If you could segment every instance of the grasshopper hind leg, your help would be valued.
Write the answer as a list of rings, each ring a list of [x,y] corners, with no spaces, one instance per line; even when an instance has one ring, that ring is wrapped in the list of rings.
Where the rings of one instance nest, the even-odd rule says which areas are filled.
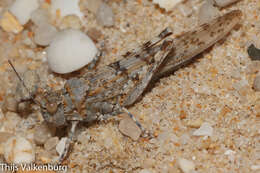
[[[141,130],[142,132],[142,137],[151,138],[153,137],[152,133],[150,133],[144,128],[143,127],[139,121],[137,120],[136,119],[133,114],[132,114],[124,107],[120,106],[120,104],[119,103],[113,104],[106,102],[98,102],[96,103],[88,103],[87,108],[88,106],[88,110],[87,112],[88,116],[84,121],[89,124],[93,123],[95,121],[103,121],[108,120],[108,119],[118,115],[121,113],[127,113],[127,114],[135,123]]]

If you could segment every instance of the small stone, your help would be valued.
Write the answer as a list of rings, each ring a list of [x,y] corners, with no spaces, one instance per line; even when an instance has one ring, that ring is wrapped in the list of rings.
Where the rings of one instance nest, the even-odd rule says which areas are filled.
[[[5,160],[9,163],[13,163],[17,164],[24,163],[31,163],[35,161],[35,151],[32,144],[28,140],[24,138],[19,136],[15,136],[7,140],[7,141],[5,144],[5,149],[4,154]]]
[[[148,168],[146,169],[151,168],[156,164],[157,161],[155,159],[151,158],[146,158],[143,162],[142,167],[144,168]]]
[[[10,10],[11,13],[18,19],[19,23],[23,25],[27,23],[30,19],[31,15],[31,13],[39,7],[39,3],[38,0],[15,0],[15,2],[11,5]]]
[[[213,132],[213,129],[209,123],[206,122],[202,124],[200,128],[193,132],[193,135],[196,136],[212,136]]]
[[[79,5],[79,0],[56,0],[51,2],[51,8],[52,14],[56,14],[57,10],[61,11],[60,12],[61,17],[63,17],[69,15],[75,15],[79,17],[81,20],[83,17],[83,13],[81,13]]]
[[[253,85],[253,89],[256,91],[260,91],[260,75],[259,75],[255,77]]]
[[[203,121],[200,117],[199,119],[194,120],[190,120],[187,122],[187,126],[193,128],[198,128],[202,125]]]
[[[60,74],[69,73],[75,71],[81,68],[91,62],[94,58],[98,51],[95,45],[91,39],[81,31],[73,29],[70,29],[59,32],[56,36],[51,43],[47,50],[47,59],[49,66],[51,70],[57,73],[62,73]]]
[[[232,155],[236,154],[236,152],[232,150],[228,150],[226,151],[225,151],[224,155]]]
[[[55,132],[56,129],[53,127],[48,126],[46,123],[44,123],[40,124],[41,125],[35,127],[34,139],[36,143],[36,144],[41,145],[43,144],[56,133]]]
[[[48,13],[46,10],[40,9],[36,9],[38,10],[33,11],[31,15],[31,19],[33,23],[37,26],[39,26],[43,24],[47,24],[49,22]]]
[[[44,147],[47,151],[51,151],[51,150],[55,149],[55,148],[59,141],[59,138],[57,137],[54,137],[50,138],[45,142]]]
[[[43,46],[45,46],[49,45],[58,32],[57,33],[57,29],[53,26],[47,23],[46,24],[42,24],[37,27],[35,31],[35,33],[34,40],[36,44]]]
[[[17,111],[18,103],[14,96],[15,95],[11,95],[9,94],[5,97],[4,101],[3,106],[2,108],[4,112],[11,111],[11,112],[15,112]]]
[[[80,29],[82,26],[81,21],[79,17],[75,15],[68,15],[64,17],[63,17],[61,21],[61,23],[59,27],[61,29],[70,29],[68,28],[76,29]]]
[[[66,141],[69,139],[67,137],[63,137],[56,146],[56,151],[58,152],[59,156],[61,156],[65,148],[66,144]]]
[[[0,24],[3,30],[7,32],[12,32],[16,34],[22,31],[23,29],[23,27],[19,22],[11,13],[7,11],[7,12],[4,13],[0,21]]]
[[[100,6],[102,2],[102,0],[87,0],[84,5],[84,7],[85,5],[87,9],[94,14],[96,14],[98,10],[98,9]]]
[[[97,42],[102,36],[103,35],[102,32],[95,28],[91,28],[87,31],[87,35],[95,42]]]
[[[119,129],[121,133],[127,136],[136,141],[140,136],[142,132],[141,130],[136,124],[133,120],[127,117],[123,119],[122,119],[119,124]]]
[[[7,132],[0,132],[0,144],[4,143],[10,138],[14,136],[14,134]]]
[[[213,5],[210,1],[206,0],[200,8],[199,10],[198,19],[198,24],[200,25],[206,23],[207,23],[218,16],[220,15],[219,10],[215,7]]]
[[[260,49],[256,48],[252,43],[248,48],[247,50],[248,54],[252,61],[253,60],[258,60],[259,62],[260,58]]]
[[[237,1],[239,0],[213,0],[215,1],[215,5],[219,7],[224,7],[236,2]]]
[[[99,8],[96,15],[98,23],[102,25],[102,26],[109,27],[113,26],[114,24],[114,14],[112,10],[106,3],[102,3],[99,7]]]
[[[253,165],[249,168],[254,171],[260,170],[260,165]]]
[[[6,118],[4,122],[3,123],[3,129],[6,131],[14,131],[16,130],[19,123],[20,123],[22,119],[17,113],[12,112],[8,112],[5,114],[5,118]]]
[[[178,161],[179,166],[183,173],[192,173],[190,172],[194,171],[195,167],[194,163],[192,161],[182,158],[181,157]]]
[[[167,11],[168,11],[172,10],[175,6],[183,1],[184,0],[153,0],[153,4],[154,3],[158,4],[161,8],[163,8]]]

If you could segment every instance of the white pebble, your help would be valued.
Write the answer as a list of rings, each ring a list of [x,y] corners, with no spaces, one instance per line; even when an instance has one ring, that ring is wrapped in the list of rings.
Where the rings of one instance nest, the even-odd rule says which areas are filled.
[[[69,139],[67,137],[63,137],[56,146],[56,151],[58,152],[59,156],[61,156],[65,148],[66,144],[66,141]]]
[[[26,139],[22,137],[16,136],[9,139],[8,140],[5,144],[5,148],[4,154],[5,160],[9,163],[13,163],[17,164],[24,163],[30,163],[35,161],[35,151],[32,144]]]
[[[195,168],[195,166],[193,162],[189,160],[182,158],[181,157],[178,161],[179,166],[183,173],[191,173]]]
[[[43,24],[38,26],[40,27],[37,27],[35,31],[35,35],[34,39],[35,43],[42,46],[46,46],[50,44],[54,37],[56,36],[57,32],[56,28],[53,26],[47,23]]]
[[[10,12],[15,16],[22,25],[26,24],[30,19],[31,15],[31,13],[39,7],[39,3],[38,0],[16,0],[11,6],[10,8]]]
[[[193,135],[196,136],[212,136],[213,132],[213,129],[209,123],[203,123],[200,128],[193,132]]]
[[[91,39],[85,34],[82,32],[78,30],[72,29],[68,29],[58,33],[51,43],[47,50],[47,59],[49,66],[51,70],[57,73],[61,73],[62,74],[71,72],[77,70],[81,68],[92,61],[98,51],[95,45]]]
[[[153,0],[153,4],[154,3],[158,4],[161,8],[163,8],[167,11],[169,11],[173,9],[177,4],[182,2],[184,0]]]
[[[200,8],[199,11],[198,18],[199,22],[198,20],[199,25],[206,23],[207,23],[218,16],[219,14],[219,10],[215,7],[213,5],[209,0],[206,0]]]
[[[105,26],[109,27],[114,25],[114,15],[112,10],[107,4],[103,3],[99,6],[96,16],[97,14],[97,19],[98,23],[104,26]]]
[[[31,19],[34,24],[38,26],[40,26],[40,25],[48,23],[49,19],[48,20],[48,15],[47,11],[46,11],[42,9],[38,9],[34,11],[33,11],[31,15]]]
[[[81,18],[83,17],[83,13],[81,13],[79,6],[79,0],[54,0],[56,1],[52,1],[51,6],[52,14],[56,14],[56,10],[60,10],[61,17],[63,17],[69,15],[74,15],[72,14],[79,16],[77,17]]]
[[[230,5],[230,4],[235,2],[239,0],[213,0],[215,1],[215,5],[219,6],[220,7],[224,7]]]
[[[260,170],[260,165],[253,165],[249,168],[254,171],[259,170]]]

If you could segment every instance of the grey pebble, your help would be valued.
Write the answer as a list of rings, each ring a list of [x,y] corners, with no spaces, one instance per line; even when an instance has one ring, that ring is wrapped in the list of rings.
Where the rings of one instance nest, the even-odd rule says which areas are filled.
[[[35,127],[34,139],[36,143],[36,144],[41,145],[45,143],[45,142],[55,134],[56,129],[53,127],[48,126],[47,123],[44,122],[38,126]],[[47,148],[50,146],[46,146]]]
[[[260,91],[260,75],[259,75],[257,76],[256,76],[254,80],[253,87],[255,91]]]
[[[96,14],[96,16],[98,23],[104,26],[109,27],[114,25],[114,14],[111,8],[105,3],[101,3],[101,5],[100,5]]]
[[[238,1],[239,0],[213,0],[215,1],[215,5],[219,7],[224,7],[229,5]]]
[[[53,26],[49,24],[45,23],[47,24],[43,24],[39,26],[35,29],[35,35],[34,40],[36,44],[40,45],[45,46],[49,45],[58,32],[57,33],[57,29]]]

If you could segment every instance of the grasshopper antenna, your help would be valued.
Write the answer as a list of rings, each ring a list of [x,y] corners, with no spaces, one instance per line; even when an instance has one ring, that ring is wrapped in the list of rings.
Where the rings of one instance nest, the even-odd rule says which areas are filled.
[[[11,66],[15,73],[18,78],[23,85],[29,93],[30,93],[28,88],[26,86],[24,82],[18,73],[10,60],[8,60],[9,65]]]
[[[18,73],[10,60],[8,60],[8,62],[11,67],[20,81],[29,94],[30,98],[31,99],[35,102],[36,102],[33,98],[31,92],[30,91],[26,86],[24,82]]]

